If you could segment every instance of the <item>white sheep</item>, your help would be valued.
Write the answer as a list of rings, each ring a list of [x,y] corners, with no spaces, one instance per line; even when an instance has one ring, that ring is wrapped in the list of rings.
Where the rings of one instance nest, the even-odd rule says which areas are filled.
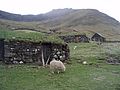
[[[64,72],[66,68],[64,65],[60,60],[58,61],[54,59],[50,62],[50,69],[52,73],[56,73],[55,72],[57,73]]]

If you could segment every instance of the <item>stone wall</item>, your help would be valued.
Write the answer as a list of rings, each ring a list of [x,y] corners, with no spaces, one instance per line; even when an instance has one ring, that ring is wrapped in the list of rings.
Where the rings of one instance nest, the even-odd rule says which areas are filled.
[[[4,62],[7,63],[38,63],[36,62],[42,63],[42,54],[43,52],[43,56],[45,63],[48,61],[48,64],[53,58],[57,58],[55,59],[60,60],[64,62],[64,61],[69,59],[69,48],[67,44],[62,44],[46,43],[35,43],[31,42],[17,41],[8,41],[10,42],[5,42],[4,49]]]

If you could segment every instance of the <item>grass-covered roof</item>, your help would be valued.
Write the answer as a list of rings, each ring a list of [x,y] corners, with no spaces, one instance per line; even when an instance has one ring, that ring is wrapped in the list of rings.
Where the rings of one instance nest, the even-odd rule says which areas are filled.
[[[29,31],[31,30],[27,31],[29,30],[19,30],[15,31],[9,30],[2,28],[0,28],[0,38],[2,38],[9,41],[10,40],[20,40],[24,41],[39,42],[44,42],[59,43],[64,43],[60,38],[54,35],[47,35],[43,33],[34,31]]]

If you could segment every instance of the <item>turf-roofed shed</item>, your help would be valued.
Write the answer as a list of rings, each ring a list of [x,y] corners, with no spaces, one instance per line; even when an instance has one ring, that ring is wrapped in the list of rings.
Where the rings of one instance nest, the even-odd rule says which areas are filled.
[[[5,52],[2,54],[1,53],[1,57],[5,59],[3,59],[4,62],[9,64],[10,63],[20,64],[21,63],[35,63],[43,65],[48,64],[54,58],[55,58],[64,62],[69,59],[69,48],[67,44],[62,41],[59,37],[55,36],[49,36],[42,33],[37,32],[23,31],[6,31],[8,32],[4,32],[4,38],[0,43],[1,44],[3,49],[1,49]],[[2,44],[3,42],[4,44],[4,45]]]
[[[91,38],[92,41],[101,42],[105,42],[106,40],[106,38],[99,33],[95,33]]]
[[[84,34],[80,34],[78,35],[69,35],[59,36],[61,39],[68,43],[75,42],[76,43],[83,42],[87,42],[88,43],[89,42],[89,38]]]

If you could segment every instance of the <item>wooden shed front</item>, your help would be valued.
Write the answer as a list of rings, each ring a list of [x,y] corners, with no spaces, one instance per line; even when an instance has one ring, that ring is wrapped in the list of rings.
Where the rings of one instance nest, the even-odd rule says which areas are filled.
[[[92,37],[91,39],[92,41],[101,42],[105,42],[106,41],[105,37],[104,37],[100,34],[99,33],[95,33]]]

